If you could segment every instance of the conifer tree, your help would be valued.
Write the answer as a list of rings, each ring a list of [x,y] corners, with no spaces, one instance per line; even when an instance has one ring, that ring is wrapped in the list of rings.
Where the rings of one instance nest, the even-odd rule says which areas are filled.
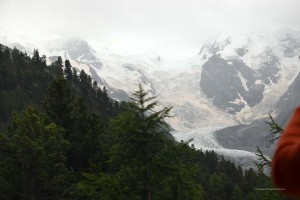
[[[1,66],[3,59],[2,47],[3,49],[2,45],[3,46],[0,42],[0,66]]]
[[[70,104],[72,100],[70,92],[70,89],[68,88],[66,80],[62,78],[58,78],[52,82],[48,88],[48,90],[46,96],[43,101],[44,107],[49,117],[58,125],[62,126],[66,126],[67,121],[68,117],[67,116],[70,112]]]
[[[41,59],[39,55],[39,51],[36,49],[34,49],[33,56],[32,55],[32,60],[33,64],[39,64],[41,61]]]
[[[237,184],[234,184],[233,191],[232,195],[230,200],[238,200],[242,199],[242,194],[240,189]]]
[[[62,66],[63,68],[63,62],[61,56],[58,56],[57,60],[51,64],[50,69],[56,76],[57,77],[63,77],[63,71]]]
[[[148,92],[144,91],[140,83],[138,91],[137,91],[132,94],[132,103],[130,105],[129,111],[120,115],[117,119],[113,120],[110,126],[112,133],[115,137],[116,143],[112,148],[111,153],[111,161],[118,169],[127,169],[135,173],[135,181],[141,183],[141,184],[137,192],[143,199],[152,200],[152,186],[153,161],[154,157],[164,148],[164,133],[170,130],[164,119],[169,116],[170,108],[164,108],[161,110],[155,111],[158,102],[154,101],[155,97],[148,97]],[[130,173],[129,171],[125,173]]]
[[[74,83],[78,83],[79,81],[79,79],[77,71],[75,68],[72,68],[72,73],[73,81]]]
[[[8,47],[6,47],[4,53],[4,61],[5,61],[9,63],[11,62],[11,55],[10,51]]]
[[[39,113],[36,108],[30,106],[20,115],[14,115],[11,123],[6,131],[0,134],[0,153],[1,157],[0,164],[0,192],[2,199],[32,199],[32,200],[45,198],[60,199],[68,189],[72,175],[65,165],[66,158],[65,154],[66,150],[70,147],[70,143],[64,139],[64,133],[63,129],[52,123],[43,115]]]
[[[64,74],[67,80],[72,80],[73,79],[72,68],[71,64],[69,60],[65,60],[65,65]]]

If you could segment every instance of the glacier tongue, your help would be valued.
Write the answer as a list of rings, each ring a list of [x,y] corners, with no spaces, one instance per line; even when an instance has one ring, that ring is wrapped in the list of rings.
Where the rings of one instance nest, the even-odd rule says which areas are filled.
[[[154,70],[150,79],[156,89],[156,93],[162,106],[173,106],[172,115],[175,116],[167,121],[177,130],[188,130],[196,128],[218,125],[225,126],[231,125],[236,123],[233,118],[233,116],[217,108],[206,96],[201,90],[199,85],[202,69],[201,62],[196,56],[195,58],[185,61],[173,63],[163,63],[166,65],[165,70]],[[169,68],[167,67],[172,64],[174,68]]]
[[[208,127],[204,128],[201,128],[195,129],[188,131],[173,131],[172,134],[177,141],[180,141],[189,142],[189,145],[193,145],[196,149],[200,149],[205,151],[208,150],[208,151],[212,150],[219,154],[224,156],[224,158],[228,159],[235,163],[237,166],[241,166],[243,169],[256,168],[256,162],[258,162],[258,158],[255,154],[255,153],[243,150],[231,149],[225,148],[220,145],[217,141],[215,135],[215,131],[223,128],[225,127]]]
[[[171,126],[177,130],[188,130],[218,125],[227,126],[239,123],[249,123],[254,120],[264,117],[273,110],[277,99],[283,94],[299,72],[298,55],[300,51],[300,32],[286,30],[279,33],[252,33],[241,35],[224,35],[216,40],[213,44],[204,44],[198,55],[179,61],[167,61],[159,55],[154,53],[142,56],[120,55],[105,49],[96,52],[85,40],[77,39],[45,42],[38,47],[41,55],[45,53],[49,57],[48,61],[58,55],[65,59],[69,59],[73,66],[79,70],[83,69],[102,86],[106,86],[111,97],[121,100],[126,100],[132,91],[136,90],[139,81],[152,95],[157,95],[162,106],[173,106],[173,118],[169,119]],[[27,43],[23,41],[23,48],[28,47]],[[212,76],[209,80],[204,78],[208,75]],[[230,75],[228,71],[232,71],[235,73]],[[215,91],[210,94],[206,91]]]
[[[52,44],[48,49],[49,54],[62,55],[64,59],[71,59],[72,65],[80,70],[83,69],[102,85],[107,87],[111,91],[110,96],[122,100],[126,100],[132,91],[136,90],[138,83],[142,83],[145,89],[153,95],[157,95],[162,106],[174,106],[171,114],[175,117],[167,120],[175,130],[188,130],[218,125],[223,126],[235,125],[239,122],[247,123],[265,116],[273,109],[277,99],[286,91],[290,81],[294,79],[299,71],[299,66],[295,65],[297,56],[293,56],[296,52],[300,52],[300,35],[296,32],[286,31],[280,34],[260,33],[254,33],[243,35],[234,35],[221,37],[211,45],[203,45],[200,54],[180,61],[168,61],[154,53],[142,56],[120,55],[106,50],[102,50],[96,53],[87,42],[73,39]],[[202,82],[208,90],[214,89],[219,94],[208,97],[202,88],[200,83],[204,80],[202,76],[204,72],[203,66],[212,69],[216,68],[211,58],[219,55],[219,60],[223,60],[228,69],[236,68],[234,75],[229,75],[225,78],[226,73],[220,65],[220,73],[215,73],[210,83]],[[221,85],[223,89],[218,89],[213,84]],[[260,79],[256,73],[264,74]]]
[[[105,50],[97,52],[85,41],[76,39],[54,42],[49,46],[39,46],[40,55],[47,54],[49,62],[61,55],[63,59],[69,59],[73,66],[79,70],[83,69],[102,86],[107,87],[111,97],[120,100],[127,100],[131,92],[137,89],[138,83],[143,83],[144,89],[157,96],[161,107],[173,106],[172,113],[173,117],[167,120],[176,131],[172,133],[177,140],[188,140],[193,138],[192,144],[197,148],[212,149],[234,161],[241,164],[256,160],[256,155],[248,151],[229,149],[247,137],[238,138],[225,148],[220,145],[222,138],[218,142],[214,135],[215,127],[226,127],[242,123],[250,123],[256,120],[260,120],[276,109],[278,101],[295,79],[300,70],[299,60],[300,48],[300,32],[287,30],[279,33],[254,33],[243,35],[234,35],[221,37],[212,44],[204,44],[198,55],[179,61],[168,61],[154,53],[142,56],[121,55]],[[263,135],[256,132],[250,133],[251,137],[256,138]],[[248,143],[253,149],[256,145],[257,139]],[[222,136],[229,138],[235,134],[231,132],[226,136],[223,132]],[[22,47],[27,48],[29,44],[23,43]],[[30,47],[38,48],[36,46],[30,45]],[[33,49],[27,49],[28,53]]]
[[[171,132],[177,141],[191,141],[188,143],[192,145],[197,149],[218,149],[222,148],[220,144],[216,141],[216,139],[214,135],[214,132],[219,129],[221,129],[224,127],[204,127],[206,128],[201,128],[195,129],[188,131],[175,131]]]

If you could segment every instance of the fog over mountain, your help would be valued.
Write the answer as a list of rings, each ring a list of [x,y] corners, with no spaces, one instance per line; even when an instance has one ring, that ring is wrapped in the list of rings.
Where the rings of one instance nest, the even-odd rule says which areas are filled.
[[[82,39],[52,40],[45,42],[45,46],[38,46],[42,53],[48,56],[47,63],[51,63],[60,55],[64,59],[69,59],[74,67],[78,70],[84,70],[101,85],[108,88],[110,97],[120,100],[128,100],[131,92],[135,90],[138,82],[142,83],[145,89],[153,95],[157,95],[162,106],[174,106],[171,113],[173,117],[168,121],[175,130],[172,134],[179,140],[191,140],[196,148],[212,149],[246,168],[256,166],[252,163],[256,158],[254,153],[258,144],[264,152],[271,156],[274,145],[267,142],[270,138],[267,126],[264,121],[268,119],[268,114],[272,113],[282,126],[287,121],[293,110],[300,103],[297,90],[299,75],[300,31],[284,30],[275,33],[256,33],[236,35],[224,35],[211,43],[203,44],[199,53],[193,57],[179,61],[167,61],[159,55],[154,53],[141,56],[132,56],[117,54],[108,50],[96,51],[89,43]],[[8,45],[21,47],[30,54],[31,47],[39,45],[31,45],[14,42]]]
[[[119,0],[101,1],[88,0],[84,1],[78,0],[71,1],[63,0],[42,1],[34,0],[0,0],[0,35],[16,41],[24,40],[40,44],[49,39],[64,39],[72,37],[85,38],[97,51],[106,48],[116,53],[127,54],[138,54],[155,52],[167,59],[179,59],[193,56],[199,52],[199,48],[203,43],[212,42],[220,35],[224,33],[246,33],[260,31],[268,32],[285,28],[298,28],[300,23],[300,15],[299,10],[300,2],[296,0],[268,0],[264,1],[254,0],[249,1],[229,0],[218,0],[204,1],[192,0],[188,1],[180,0],[154,0],[150,1],[128,0]]]
[[[258,144],[268,155],[272,154],[274,145],[268,145],[268,128],[264,122],[271,112],[281,124],[285,124],[295,106],[300,103],[296,89],[299,84],[299,76],[300,34],[299,30],[300,18],[299,8],[300,2],[296,0],[250,1],[227,0],[197,1],[170,0],[162,1],[115,0],[107,1],[62,1],[56,0],[44,2],[31,0],[27,1],[18,0],[14,1],[2,0],[0,4],[0,42],[11,47],[15,47],[30,54],[34,48],[39,49],[40,53],[47,55],[48,65],[60,56],[70,61],[77,70],[84,70],[103,87],[107,87],[110,97],[121,101],[129,99],[130,93],[136,89],[139,82],[153,95],[157,95],[161,106],[174,106],[172,113],[173,117],[168,121],[175,130],[173,134],[178,140],[182,139],[187,141],[191,139],[196,148],[213,149],[244,166],[253,166],[255,148]]]

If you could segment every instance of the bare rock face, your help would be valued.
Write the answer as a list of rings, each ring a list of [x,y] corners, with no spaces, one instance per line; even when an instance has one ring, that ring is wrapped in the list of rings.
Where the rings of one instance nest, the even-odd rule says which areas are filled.
[[[279,59],[270,51],[265,52],[266,56],[264,61],[260,63],[260,67],[258,70],[254,70],[243,62],[243,60],[238,58],[230,60],[222,59],[219,54],[215,54],[209,58],[207,62],[203,65],[202,74],[200,82],[200,86],[203,91],[212,101],[216,106],[232,114],[236,113],[246,106],[252,107],[258,104],[263,98],[263,94],[266,85],[277,82],[279,78],[278,71],[279,73]]]

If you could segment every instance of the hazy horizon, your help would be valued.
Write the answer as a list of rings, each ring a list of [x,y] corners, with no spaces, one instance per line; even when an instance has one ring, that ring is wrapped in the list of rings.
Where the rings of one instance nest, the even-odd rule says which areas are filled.
[[[264,1],[254,0],[250,1],[228,0],[218,0],[202,1],[192,0],[188,1],[178,0],[167,0],[163,1],[155,0],[150,1],[124,0],[96,1],[90,0],[84,1],[76,0],[70,1],[62,0],[42,1],[34,0],[20,1],[0,0],[0,36],[5,36],[12,40],[36,43],[46,40],[71,38],[75,37],[87,40],[96,51],[103,48],[107,48],[116,53],[139,54],[147,52],[155,52],[167,59],[181,59],[195,55],[200,51],[201,44],[214,39],[219,35],[225,33],[244,33],[258,31],[274,32],[284,28],[299,29],[300,19],[300,13],[298,9],[300,5],[300,1],[294,0],[268,0]]]

